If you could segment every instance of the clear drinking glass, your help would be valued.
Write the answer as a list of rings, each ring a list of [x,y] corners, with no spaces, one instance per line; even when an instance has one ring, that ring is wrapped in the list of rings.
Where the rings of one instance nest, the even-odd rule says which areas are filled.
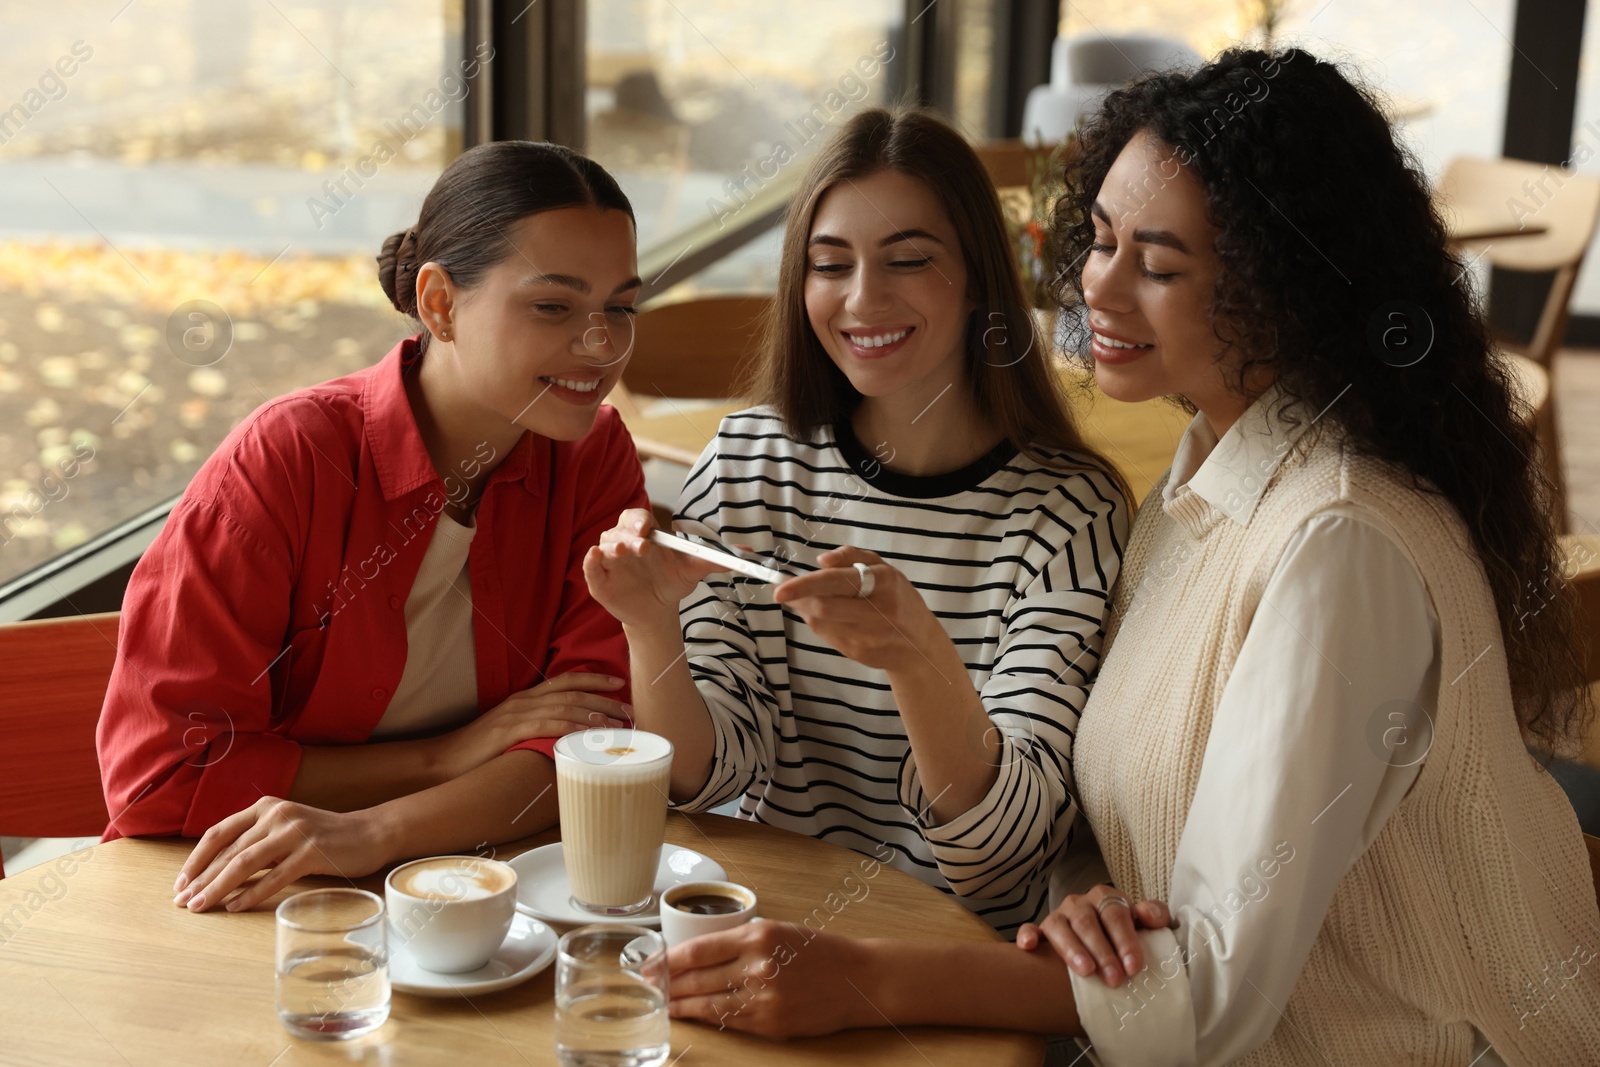
[[[340,1040],[360,1036],[380,1026],[391,1012],[384,899],[368,891],[350,888],[330,888],[301,892],[282,901],[276,911],[276,997],[279,1019],[290,1032],[307,1038]]]
[[[670,1051],[670,1020],[667,1009],[668,985],[664,940],[659,932],[635,925],[607,924],[581,927],[563,935],[558,944],[556,987],[555,1044],[558,1061],[564,1067],[658,1067],[666,1061]]]

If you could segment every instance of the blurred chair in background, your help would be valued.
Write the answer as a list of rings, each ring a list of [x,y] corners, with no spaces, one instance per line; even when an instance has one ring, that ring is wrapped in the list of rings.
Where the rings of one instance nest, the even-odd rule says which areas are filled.
[[[0,625],[0,690],[7,695],[0,707],[0,836],[30,838],[100,837],[110,822],[99,772],[95,732],[116,655],[119,615],[114,613]]]
[[[1568,173],[1546,165],[1517,160],[1458,157],[1448,164],[1434,196],[1452,232],[1459,234],[1496,234],[1484,237],[1464,236],[1457,242],[1469,260],[1510,271],[1552,275],[1551,284],[1531,339],[1525,345],[1497,337],[1498,346],[1511,363],[1529,407],[1541,455],[1540,460],[1550,481],[1558,529],[1564,533],[1569,526],[1555,406],[1556,389],[1552,377],[1554,358],[1565,336],[1575,283],[1600,218],[1600,178]]]
[[[1145,35],[1113,36],[1097,34],[1068,38],[1057,38],[1053,45],[1050,83],[1032,89],[1025,103],[1022,130],[1023,138],[1033,144],[1052,144],[1061,142],[1111,89],[1130,82],[1149,72],[1198,67],[1203,61],[1198,52],[1180,39]]]
[[[759,354],[762,326],[773,302],[770,295],[711,295],[646,307],[636,318],[633,348],[621,382],[610,397],[634,437],[640,460],[645,464],[652,509],[660,523],[667,526],[684,476],[713,437],[722,414],[741,405],[737,392],[742,375]],[[724,401],[716,405],[678,404],[677,400]]]

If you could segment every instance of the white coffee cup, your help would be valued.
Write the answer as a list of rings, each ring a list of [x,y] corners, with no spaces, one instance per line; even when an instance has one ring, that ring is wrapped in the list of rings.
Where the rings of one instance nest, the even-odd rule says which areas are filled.
[[[662,893],[660,911],[662,933],[669,948],[697,936],[736,927],[755,917],[757,913],[757,898],[753,891],[735,883],[723,881],[701,881],[674,886]]]
[[[515,915],[517,873],[509,864],[476,856],[437,856],[410,861],[394,869],[385,880],[385,897],[394,948],[404,945],[421,968],[440,973],[462,973],[483,967],[505,940]]]

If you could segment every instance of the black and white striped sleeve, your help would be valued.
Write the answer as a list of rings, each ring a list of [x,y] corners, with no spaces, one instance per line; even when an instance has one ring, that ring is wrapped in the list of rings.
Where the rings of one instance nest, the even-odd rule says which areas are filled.
[[[1105,475],[1092,471],[1065,477],[1059,491],[1040,505],[1062,532],[1062,547],[1032,574],[1010,606],[993,670],[978,693],[1001,738],[998,777],[989,792],[971,809],[941,826],[928,822],[932,798],[926,795],[910,752],[900,766],[900,802],[915,817],[945,878],[959,896],[976,899],[1000,898],[1044,877],[1066,843],[1077,808],[1071,794],[1071,749],[1079,715],[1086,702],[1099,662],[1111,589],[1117,577],[1128,528],[1127,509],[1122,497]]]
[[[699,794],[673,806],[685,811],[703,811],[737,799],[759,780],[769,777],[775,754],[775,736],[778,706],[761,665],[753,633],[743,608],[742,592],[755,580],[723,572],[701,582],[679,608],[689,670],[710,714],[714,735],[712,772]],[[705,526],[721,537],[720,505],[723,486],[719,480],[718,443],[714,441],[706,450],[687,480],[674,518],[686,521],[691,530]]]

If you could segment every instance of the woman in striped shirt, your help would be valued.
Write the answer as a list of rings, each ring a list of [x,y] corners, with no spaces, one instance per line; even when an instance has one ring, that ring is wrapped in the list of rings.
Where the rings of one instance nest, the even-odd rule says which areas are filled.
[[[1108,594],[1117,576],[1129,514],[1114,468],[1082,443],[1024,301],[996,195],[968,144],[928,114],[871,110],[851,120],[813,161],[789,215],[774,320],[750,391],[760,406],[728,416],[690,475],[677,508],[680,531],[746,547],[789,576],[774,587],[651,545],[649,512],[628,510],[584,562],[591,593],[623,623],[633,664],[635,721],[675,743],[672,802],[694,812],[738,800],[741,815],[872,853],[957,897],[1003,932],[1043,915],[1049,874],[1077,813],[1069,790],[1072,735],[1097,669]]]

